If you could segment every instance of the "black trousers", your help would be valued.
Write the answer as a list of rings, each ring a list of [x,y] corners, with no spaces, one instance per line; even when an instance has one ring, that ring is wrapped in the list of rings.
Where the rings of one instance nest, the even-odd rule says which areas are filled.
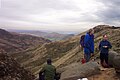
[[[102,64],[105,60],[106,64],[108,64],[108,53],[100,53],[100,59]]]

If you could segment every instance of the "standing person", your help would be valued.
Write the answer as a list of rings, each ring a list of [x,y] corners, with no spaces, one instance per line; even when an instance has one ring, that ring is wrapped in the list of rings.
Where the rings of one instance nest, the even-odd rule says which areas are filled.
[[[80,42],[79,51],[82,50],[83,52],[84,46],[84,41],[85,35],[83,35],[80,37],[80,41],[79,44]],[[83,65],[86,61],[84,57],[83,56],[81,62]]]
[[[90,29],[86,34],[84,38],[84,57],[86,61],[86,62],[90,62],[89,61],[92,55],[93,57],[94,53],[94,37],[93,33],[94,33],[93,29]]]
[[[108,40],[108,39],[107,35],[103,35],[103,40],[100,42],[99,47],[100,53],[100,57],[101,65],[104,67],[107,67],[108,65],[108,56],[109,54],[108,53],[110,48],[112,48],[111,44]],[[106,65],[107,64],[106,66],[104,65],[104,61]]]
[[[39,74],[39,80],[41,80],[42,79],[43,80],[50,80],[54,80],[56,72],[56,68],[52,65],[52,62],[50,58],[49,60],[48,58],[47,63],[42,69]],[[41,76],[43,73],[44,75],[44,79],[43,78],[43,75],[41,79],[41,77]]]

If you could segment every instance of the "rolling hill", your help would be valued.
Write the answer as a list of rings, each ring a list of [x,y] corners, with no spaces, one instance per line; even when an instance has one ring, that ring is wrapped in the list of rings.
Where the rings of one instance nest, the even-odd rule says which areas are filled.
[[[80,36],[86,33],[85,31],[84,33],[82,33],[78,35],[72,37],[65,40],[58,41],[54,42],[48,43],[43,44],[43,45],[33,49],[29,49],[25,51],[21,52],[20,52],[17,54],[12,54],[12,57],[16,58],[17,61],[20,62],[22,66],[23,66],[27,69],[31,71],[34,75],[37,75],[42,66],[45,64],[46,59],[50,57],[51,58],[53,59],[53,63],[58,69],[68,65],[72,63],[79,62],[80,62],[80,61],[83,56],[83,51],[79,46],[79,42]],[[102,41],[102,38],[103,34],[107,34],[109,38],[109,40],[112,44],[113,48],[111,49],[113,50],[119,53],[120,53],[120,27],[115,27],[107,25],[98,25],[93,28],[95,32],[94,34],[95,36],[95,57],[98,57],[99,56],[98,45],[100,41],[101,39]]]
[[[73,34],[63,34],[55,32],[46,32],[40,31],[36,31],[32,30],[34,31],[30,30],[12,30],[15,32],[25,34],[29,34],[30,35],[42,37],[48,39],[52,41],[65,40],[63,39],[69,38],[75,35]]]
[[[43,43],[47,43],[52,42],[50,40],[42,38],[43,37],[38,37],[24,34],[20,34],[6,31],[7,30],[1,29],[0,30],[0,48],[4,50],[9,53],[15,53],[23,51],[29,48],[36,47],[42,45]]]

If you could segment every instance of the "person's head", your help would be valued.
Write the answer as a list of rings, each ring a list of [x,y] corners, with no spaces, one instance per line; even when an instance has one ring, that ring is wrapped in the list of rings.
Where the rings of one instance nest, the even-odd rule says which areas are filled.
[[[104,35],[103,36],[103,40],[107,40],[108,38],[106,34]]]
[[[95,32],[93,31],[95,30],[91,29],[87,32],[91,35]]]
[[[47,64],[52,64],[52,60],[50,58],[48,59],[47,60]]]

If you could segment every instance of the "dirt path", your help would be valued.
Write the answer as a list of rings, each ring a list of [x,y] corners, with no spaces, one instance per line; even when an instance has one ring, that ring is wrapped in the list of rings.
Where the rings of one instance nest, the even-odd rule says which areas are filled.
[[[117,75],[114,69],[115,68],[102,68],[101,71],[101,73],[88,78],[90,80],[120,80],[120,75]]]

